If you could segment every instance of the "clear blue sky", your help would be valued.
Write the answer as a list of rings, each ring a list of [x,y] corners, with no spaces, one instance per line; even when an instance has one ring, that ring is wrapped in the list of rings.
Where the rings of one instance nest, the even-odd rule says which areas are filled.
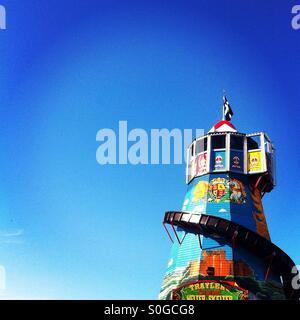
[[[207,130],[220,119],[223,87],[227,92],[235,113],[233,123],[242,132],[266,131],[277,146],[277,165],[278,187],[263,199],[272,240],[300,264],[299,168],[300,32],[291,28],[291,7],[298,1],[189,1],[169,1],[23,0],[1,0],[7,11],[7,31],[0,31],[0,236],[0,265],[5,266],[7,274],[7,290],[1,293],[4,298],[81,298],[156,299],[170,252],[171,244],[161,224],[165,210],[181,208],[185,192],[184,165],[130,166],[100,166],[94,158],[98,144],[94,138],[100,128],[117,128],[118,120],[127,120],[129,128],[203,128]]]

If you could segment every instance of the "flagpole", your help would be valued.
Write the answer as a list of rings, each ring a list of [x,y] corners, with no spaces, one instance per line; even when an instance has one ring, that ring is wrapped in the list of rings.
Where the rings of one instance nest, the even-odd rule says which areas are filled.
[[[223,115],[222,119],[224,122],[225,118],[224,101],[225,101],[226,93],[225,89],[223,89],[223,102],[222,111]]]

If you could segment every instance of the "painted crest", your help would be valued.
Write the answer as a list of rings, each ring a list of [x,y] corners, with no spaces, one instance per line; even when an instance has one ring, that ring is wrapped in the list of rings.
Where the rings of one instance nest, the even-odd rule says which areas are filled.
[[[219,178],[212,179],[210,182],[209,188],[209,192],[210,198],[209,197],[208,201],[213,201],[218,202],[228,200],[226,196],[228,193],[228,181],[224,178],[223,178],[217,177]]]
[[[238,286],[236,282],[230,281],[203,280],[202,280],[190,283],[173,290],[173,299],[176,300],[248,300],[248,291]]]

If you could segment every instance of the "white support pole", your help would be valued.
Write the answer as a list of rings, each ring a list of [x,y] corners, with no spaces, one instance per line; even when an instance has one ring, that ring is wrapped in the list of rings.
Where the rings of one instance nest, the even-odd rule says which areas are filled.
[[[260,137],[261,149],[261,156],[263,164],[262,167],[262,171],[265,172],[267,171],[266,160],[265,144],[264,141],[265,141],[264,137],[264,133],[260,133]]]
[[[248,155],[247,140],[247,136],[244,136],[244,174],[247,174],[248,172]]]
[[[226,156],[226,171],[230,171],[230,135],[231,134],[227,133],[225,139],[225,140],[226,145],[225,143],[226,150],[225,148],[226,152],[225,150]]]
[[[186,163],[186,184],[188,184],[189,180],[189,172],[190,156],[190,145],[187,149],[186,153],[187,152],[186,160],[187,158]]]
[[[210,167],[211,157],[211,135],[208,135],[207,138],[207,164],[206,162],[207,168],[207,173],[211,172],[210,171],[211,165]]]

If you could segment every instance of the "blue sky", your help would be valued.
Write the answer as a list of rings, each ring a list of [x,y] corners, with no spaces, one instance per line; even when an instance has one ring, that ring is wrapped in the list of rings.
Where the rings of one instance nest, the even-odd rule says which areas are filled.
[[[148,131],[152,128],[203,128],[207,130],[221,118],[222,90],[226,89],[235,113],[232,123],[242,132],[266,131],[277,147],[277,188],[263,199],[272,241],[286,251],[296,263],[300,265],[299,242],[300,232],[298,166],[299,156],[300,32],[291,28],[291,8],[297,1],[252,1],[246,4],[241,1],[169,1],[23,0],[1,0],[7,11],[7,31],[0,30],[0,148],[0,265],[6,266],[7,288],[1,295],[7,298],[28,298],[153,299],[157,298],[171,248],[171,244],[161,224],[165,210],[180,209],[185,194],[184,165],[99,166],[94,155],[99,144],[95,139],[97,131],[102,128],[118,129],[118,120],[127,120],[129,129],[142,128]]]

